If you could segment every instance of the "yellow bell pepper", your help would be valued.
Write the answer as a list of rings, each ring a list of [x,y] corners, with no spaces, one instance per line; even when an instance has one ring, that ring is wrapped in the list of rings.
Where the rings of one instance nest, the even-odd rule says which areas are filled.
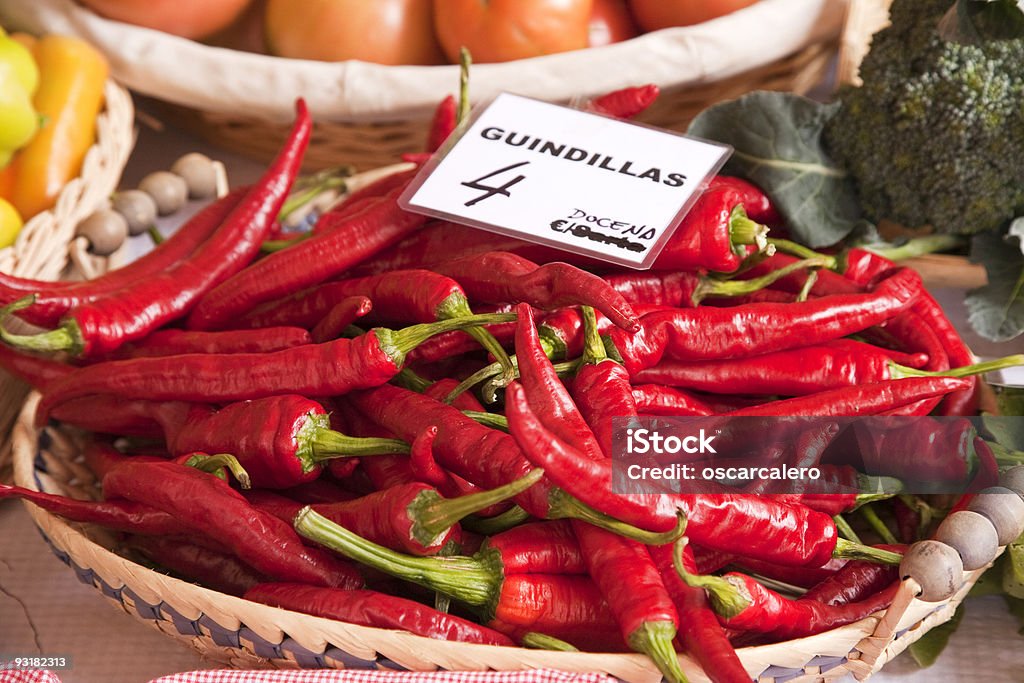
[[[18,213],[11,204],[0,197],[0,249],[8,247],[14,243],[22,227],[22,221]]]
[[[31,142],[18,153],[14,161],[14,179],[8,198],[25,220],[52,207],[64,185],[79,174],[84,156],[95,139],[96,119],[103,105],[103,90],[109,69],[105,58],[87,42],[73,37],[49,35],[37,39],[32,51],[39,70],[39,86],[33,99],[35,109],[43,119],[43,124]]]
[[[29,142],[36,133],[38,126],[38,117],[33,109],[32,98],[38,83],[38,72],[32,55],[24,45],[8,37],[0,27],[0,168],[5,168],[14,152]]]

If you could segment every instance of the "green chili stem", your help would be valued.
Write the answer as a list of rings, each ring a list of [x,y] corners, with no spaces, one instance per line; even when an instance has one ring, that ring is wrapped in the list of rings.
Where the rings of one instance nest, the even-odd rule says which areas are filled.
[[[584,365],[595,365],[604,360],[609,359],[600,335],[595,310],[590,306],[581,306],[584,329],[584,342],[583,355],[581,361]]]
[[[885,543],[892,545],[897,545],[899,541],[873,508],[868,505],[857,510],[869,525]]]
[[[826,259],[818,258],[810,258],[789,264],[779,269],[765,275],[747,280],[725,280],[703,277],[695,289],[692,298],[694,306],[708,296],[743,296],[766,288],[785,277],[801,270],[827,267]]]
[[[825,267],[830,270],[836,270],[839,265],[839,261],[836,257],[817,252],[809,248],[789,240],[778,238],[769,238],[768,243],[776,247],[778,251],[803,259],[816,258],[824,258],[827,264]]]
[[[405,355],[430,338],[439,334],[451,331],[460,330],[475,326],[495,324],[514,321],[516,317],[514,313],[494,313],[467,316],[448,320],[442,320],[431,323],[413,325],[399,330],[392,330],[385,328],[376,328],[372,332],[376,334],[380,340],[380,345],[396,360],[396,364],[401,365],[404,361]]]
[[[964,246],[965,240],[959,236],[950,234],[937,234],[913,238],[898,246],[888,246],[888,247],[864,245],[861,248],[894,261],[898,261],[933,253],[955,249]]]
[[[683,561],[683,550],[686,544],[686,539],[682,538],[673,544],[673,563],[677,573],[684,583],[691,587],[704,589],[715,612],[723,617],[732,618],[739,614],[751,604],[752,600],[742,589],[724,578],[715,576],[692,574],[686,570]]]
[[[537,468],[520,478],[509,483],[492,489],[453,498],[444,498],[435,492],[427,491],[417,497],[408,510],[409,517],[414,520],[412,531],[414,538],[424,545],[429,545],[438,537],[445,533],[466,516],[516,496],[531,487],[543,478],[544,473],[542,469]]]
[[[163,243],[165,239],[163,235],[155,226],[150,226],[146,232],[149,237],[155,246],[158,246]]]
[[[251,489],[250,477],[237,458],[231,454],[222,453],[214,455],[198,454],[191,456],[184,465],[209,473],[218,475],[222,469],[228,469],[243,489]]]
[[[664,532],[651,532],[634,526],[598,511],[559,488],[553,488],[549,495],[548,517],[552,519],[567,518],[580,520],[632,540],[649,545],[662,545],[676,541],[684,533],[686,524],[685,517],[680,511],[678,523],[674,529]]]
[[[839,537],[833,556],[839,558],[843,558],[855,560],[862,560],[881,564],[898,565],[902,559],[901,554],[852,542]]]
[[[291,246],[299,243],[311,237],[314,233],[310,232],[304,232],[302,233],[297,233],[296,236],[277,240],[266,240],[260,245],[260,253],[271,253],[283,250]]]
[[[513,528],[529,519],[530,515],[518,505],[514,505],[511,509],[493,517],[480,517],[472,515],[462,520],[461,524],[463,528],[485,536],[490,536]]]
[[[278,215],[278,219],[283,222],[289,216],[297,210],[316,199],[321,194],[329,190],[339,190],[344,192],[347,186],[346,178],[353,174],[354,170],[353,166],[344,165],[325,169],[314,174],[297,180],[293,187],[293,192],[285,201]]]
[[[855,543],[861,543],[861,541],[856,533],[849,524],[847,520],[841,515],[837,515],[833,518],[838,532],[842,538]]]
[[[628,643],[631,648],[648,656],[652,660],[669,683],[687,683],[687,679],[679,664],[678,656],[673,647],[673,641],[676,635],[676,628],[674,623],[666,621],[644,621],[639,628],[629,635]]]
[[[807,301],[810,295],[811,291],[818,279],[818,272],[812,269],[808,274],[803,285],[795,298],[795,302],[799,303]]]
[[[890,361],[888,365],[890,370],[890,374],[893,379],[901,379],[913,376],[928,376],[965,377],[984,374],[1012,367],[1024,366],[1024,354],[1017,354],[982,362],[971,365],[958,367],[943,371],[929,371],[906,367]]]
[[[347,557],[387,574],[445,594],[468,605],[485,608],[492,612],[498,597],[503,578],[500,568],[481,559],[463,556],[439,557],[415,557],[396,552],[367,540],[322,516],[307,506],[298,512],[294,520],[294,527],[299,534]]]
[[[481,388],[481,396],[484,402],[489,404],[497,402],[497,390],[504,387],[497,383],[494,378],[485,382]],[[573,360],[553,364],[556,374],[560,377],[569,377],[575,374],[583,358],[578,358]],[[519,376],[517,371],[516,378]]]
[[[80,355],[85,345],[80,328],[76,321],[70,318],[64,319],[58,328],[31,335],[25,335],[13,333],[4,328],[2,324],[9,316],[18,311],[28,308],[36,302],[36,294],[31,294],[0,308],[0,338],[9,345],[22,350],[38,352],[51,352],[66,351],[73,355]]]
[[[730,240],[737,254],[745,255],[747,251],[741,247],[748,245],[756,245],[758,251],[764,250],[769,244],[767,236],[769,230],[767,226],[758,223],[748,217],[742,205],[738,205],[730,212],[729,225]]]
[[[400,385],[412,391],[419,393],[423,393],[433,383],[422,377],[407,367],[401,370],[395,378]]]
[[[504,387],[516,377],[516,371],[506,351],[490,332],[480,327],[472,327],[463,330],[476,340],[486,350],[494,357],[501,368],[501,380]],[[460,293],[452,293],[437,308],[436,314],[439,320],[445,320],[456,319],[473,315],[472,311],[465,296]]]
[[[409,444],[397,439],[373,437],[353,437],[331,429],[321,429],[315,431],[310,443],[311,449],[310,459],[315,462],[346,457],[359,457],[377,455],[409,454],[410,450]]]
[[[577,648],[564,641],[549,635],[537,632],[530,632],[523,635],[520,641],[521,645],[528,648],[553,651],[578,652]]]
[[[480,424],[503,431],[508,432],[509,428],[507,418],[502,414],[465,410],[464,409],[463,414]]]

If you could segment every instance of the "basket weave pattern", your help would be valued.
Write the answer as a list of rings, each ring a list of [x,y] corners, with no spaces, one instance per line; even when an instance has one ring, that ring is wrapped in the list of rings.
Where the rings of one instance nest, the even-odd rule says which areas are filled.
[[[26,503],[31,516],[57,556],[74,570],[81,581],[97,588],[114,606],[194,649],[210,660],[234,667],[259,668],[384,668],[414,670],[520,670],[528,668],[553,668],[579,672],[601,672],[635,683],[657,683],[661,673],[642,655],[555,652],[438,641],[396,631],[363,627],[295,613],[235,598],[148,569],[110,551],[117,545],[113,536],[98,528],[68,523]],[[835,680],[851,673],[862,681],[931,628],[948,620],[983,570],[965,574],[962,588],[945,603],[924,603],[914,598],[916,586],[906,581],[889,609],[851,625],[809,638],[738,650],[745,667],[760,682]],[[95,498],[99,493],[92,473],[78,461],[77,433],[51,425],[40,433],[32,426],[39,395],[33,393],[25,404],[14,433],[15,482],[26,487],[79,498]],[[684,655],[680,662],[691,681],[707,681],[697,665]]]

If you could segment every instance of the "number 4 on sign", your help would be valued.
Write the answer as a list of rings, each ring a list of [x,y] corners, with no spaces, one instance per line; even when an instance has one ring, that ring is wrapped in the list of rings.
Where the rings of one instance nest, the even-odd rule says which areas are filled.
[[[529,164],[529,161],[524,161],[501,168],[474,180],[462,182],[461,185],[471,188],[484,191],[483,194],[465,203],[464,206],[472,206],[486,199],[499,194],[509,197],[511,196],[509,189],[519,182],[525,179],[525,176],[520,174],[499,187],[495,187],[483,184],[483,181],[516,168]]]

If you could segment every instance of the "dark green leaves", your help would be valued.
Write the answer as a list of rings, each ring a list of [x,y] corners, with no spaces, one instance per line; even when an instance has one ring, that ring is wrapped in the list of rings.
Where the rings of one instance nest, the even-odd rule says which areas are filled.
[[[1010,230],[1016,232],[1004,236],[994,233],[983,233],[973,237],[970,257],[973,262],[984,264],[989,281],[986,286],[971,291],[966,300],[971,325],[981,336],[994,341],[1007,341],[1019,335],[1024,329],[1024,252],[1021,248],[1021,223],[1018,218]]]
[[[1004,40],[1024,37],[1024,4],[1017,0],[959,0],[940,23],[939,30],[940,34],[944,39],[971,45],[980,45],[990,40]]]
[[[834,245],[861,223],[862,214],[855,191],[845,171],[827,156],[823,148],[822,133],[825,125],[838,109],[837,104],[827,105],[789,93],[760,91],[710,107],[696,117],[687,132],[692,135],[732,145],[735,150],[723,172],[741,176],[758,185],[769,195],[783,216],[794,239],[813,248]]]

